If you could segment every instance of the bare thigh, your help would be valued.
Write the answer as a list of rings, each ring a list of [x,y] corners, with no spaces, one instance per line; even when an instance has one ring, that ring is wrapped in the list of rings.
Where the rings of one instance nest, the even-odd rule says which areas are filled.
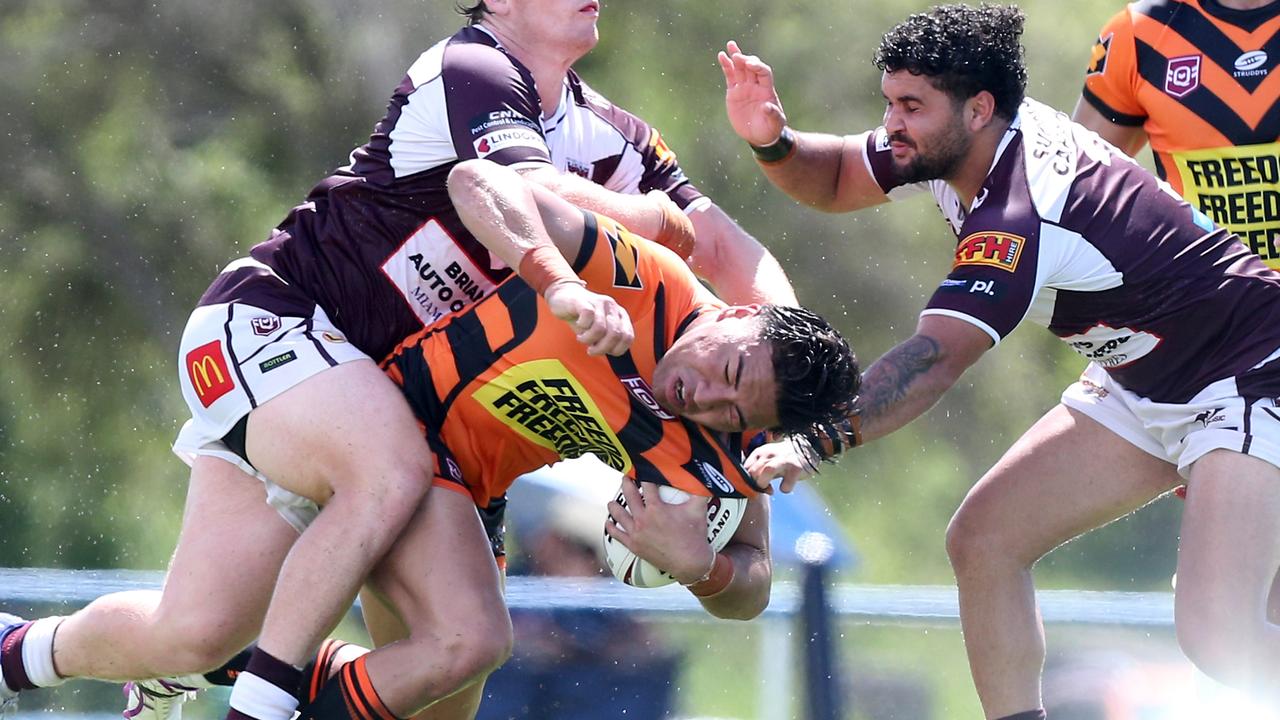
[[[253,640],[259,629],[282,561],[298,534],[267,503],[262,483],[221,459],[199,456],[193,464],[182,528],[162,592],[119,593],[102,597],[71,617],[59,629],[55,648],[57,667],[63,675],[125,680],[210,671]]]
[[[978,543],[977,552],[993,553],[1004,561],[1028,566],[1058,545],[1135,510],[1181,482],[1174,466],[1141,450],[1082,413],[1059,404],[1031,427],[969,492],[954,516],[948,542],[967,539]]]

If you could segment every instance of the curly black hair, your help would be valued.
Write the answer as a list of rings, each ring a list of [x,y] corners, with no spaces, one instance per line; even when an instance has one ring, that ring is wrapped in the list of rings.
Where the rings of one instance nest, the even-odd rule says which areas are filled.
[[[860,372],[855,355],[841,334],[820,316],[804,308],[765,304],[761,310],[762,338],[771,345],[771,357],[778,388],[777,400],[779,421],[775,430],[785,433],[802,432],[815,423],[832,422],[846,417],[860,385]]]
[[[1024,97],[1027,79],[1023,46],[1020,42],[1025,16],[1016,6],[982,4],[978,7],[953,4],[933,7],[927,12],[912,15],[885,34],[874,58],[875,66],[883,71],[894,72],[904,69],[913,74],[927,76],[936,88],[946,93],[956,102],[961,102],[985,90],[994,96],[997,114],[1006,119],[1013,119]]]
[[[459,3],[455,5],[455,10],[460,14],[468,18],[468,25],[475,25],[482,21],[491,11],[486,5],[484,0],[479,0],[470,5]]]

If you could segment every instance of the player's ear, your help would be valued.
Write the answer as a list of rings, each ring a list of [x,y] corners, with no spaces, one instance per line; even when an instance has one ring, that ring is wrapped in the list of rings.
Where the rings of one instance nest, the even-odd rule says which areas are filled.
[[[976,132],[981,130],[991,123],[996,109],[996,102],[994,96],[988,91],[982,90],[965,101],[962,118],[971,132]]]

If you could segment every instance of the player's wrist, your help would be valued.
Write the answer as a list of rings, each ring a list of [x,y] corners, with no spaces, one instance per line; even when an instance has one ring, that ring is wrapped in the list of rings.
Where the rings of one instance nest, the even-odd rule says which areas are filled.
[[[687,258],[692,255],[695,243],[695,235],[691,220],[682,210],[661,191],[652,191],[662,195],[658,200],[657,205],[659,213],[658,230],[652,239],[659,244],[673,251],[682,258]]]
[[[553,288],[566,284],[572,284],[583,288],[587,284],[575,274],[558,249],[552,245],[538,245],[525,253],[521,259],[517,272],[533,290],[545,298]]]
[[[702,582],[709,579],[715,567],[718,554],[712,546],[708,544],[706,547],[710,552],[710,557],[707,562],[700,567],[705,567],[705,570],[690,579],[687,575],[685,579],[677,578],[677,582],[686,587]]]
[[[772,142],[764,145],[749,144],[758,163],[765,164],[779,164],[791,158],[796,153],[797,145],[795,133],[789,127],[784,125],[778,138]]]
[[[721,553],[715,553],[711,568],[705,576],[692,583],[684,585],[693,595],[701,599],[706,599],[717,595],[725,590],[731,584],[735,574],[734,563],[728,555]]]

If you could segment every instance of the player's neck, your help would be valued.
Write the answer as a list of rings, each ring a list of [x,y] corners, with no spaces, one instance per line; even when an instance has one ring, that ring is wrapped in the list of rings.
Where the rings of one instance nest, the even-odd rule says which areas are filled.
[[[969,151],[960,165],[952,174],[944,179],[956,192],[967,209],[983,186],[990,171],[1002,138],[1011,123],[995,116],[987,127],[975,135]]]
[[[561,98],[563,85],[569,69],[581,56],[580,54],[568,53],[550,48],[522,39],[519,35],[509,32],[499,24],[483,23],[486,29],[494,35],[505,49],[530,71],[533,76],[539,96],[543,117],[549,117],[555,113]]]

